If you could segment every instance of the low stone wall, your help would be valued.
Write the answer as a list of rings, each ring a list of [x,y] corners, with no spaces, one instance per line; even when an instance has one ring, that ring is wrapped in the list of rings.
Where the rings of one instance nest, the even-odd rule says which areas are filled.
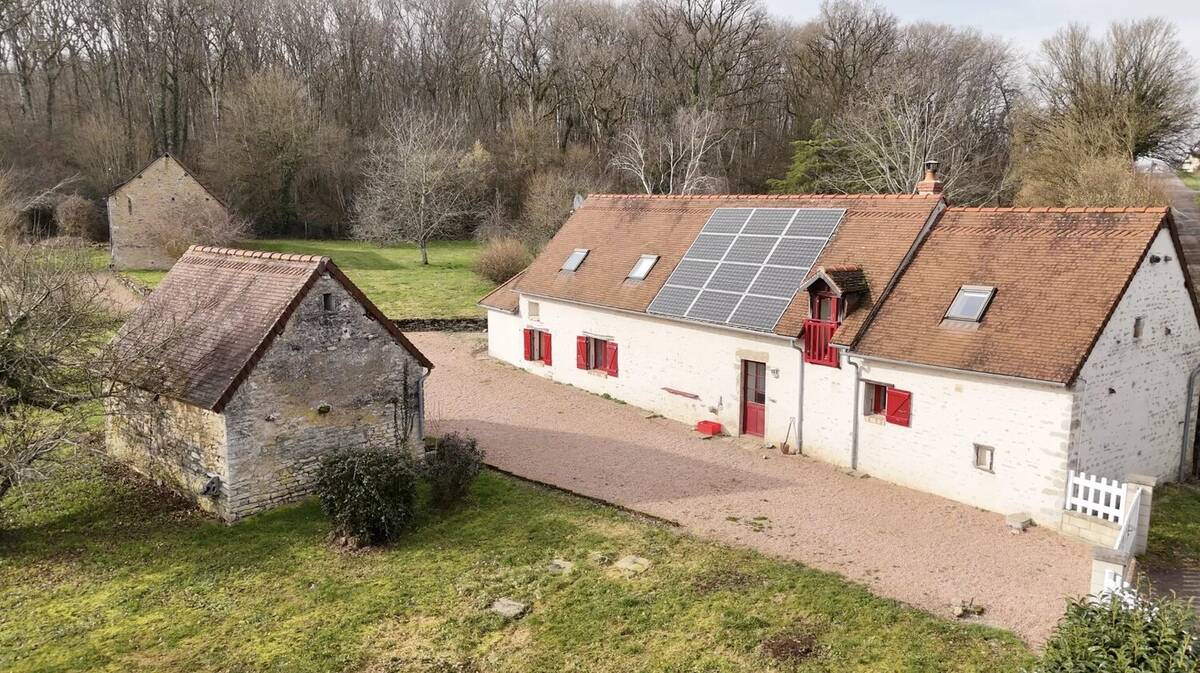
[[[1121,528],[1119,524],[1081,513],[1064,510],[1060,530],[1063,534],[1101,547],[1114,548]]]
[[[424,331],[447,332],[482,332],[486,330],[487,324],[487,319],[483,317],[476,318],[470,317],[462,318],[420,318],[398,319],[393,321],[401,330],[419,332]]]

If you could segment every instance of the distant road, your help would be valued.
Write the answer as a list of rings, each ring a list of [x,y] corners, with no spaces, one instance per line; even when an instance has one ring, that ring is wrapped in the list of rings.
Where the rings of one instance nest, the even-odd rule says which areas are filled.
[[[1200,206],[1196,200],[1198,193],[1188,187],[1173,173],[1156,174],[1170,200],[1179,232],[1186,261],[1194,283],[1200,282]]]

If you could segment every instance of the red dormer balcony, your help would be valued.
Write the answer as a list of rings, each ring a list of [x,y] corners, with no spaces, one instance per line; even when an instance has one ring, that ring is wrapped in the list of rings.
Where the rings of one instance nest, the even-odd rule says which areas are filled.
[[[804,359],[806,363],[835,367],[839,367],[840,360],[838,350],[831,345],[832,336],[839,326],[838,322],[810,319],[806,319],[804,323]]]

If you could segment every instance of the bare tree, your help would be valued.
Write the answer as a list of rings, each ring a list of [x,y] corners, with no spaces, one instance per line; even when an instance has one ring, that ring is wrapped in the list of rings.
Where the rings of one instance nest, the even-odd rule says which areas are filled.
[[[372,144],[365,162],[364,178],[356,201],[354,231],[356,238],[387,244],[409,242],[419,246],[422,264],[428,264],[428,245],[431,240],[450,231],[464,220],[481,212],[485,174],[490,168],[490,160],[481,153],[481,148],[469,149],[463,143],[464,132],[461,118],[426,114],[413,110],[396,114],[385,128],[383,136]]]
[[[644,193],[693,194],[712,192],[722,182],[712,172],[714,151],[724,137],[716,113],[698,108],[680,108],[669,125],[643,123],[629,127],[619,136],[611,165],[635,181]]]
[[[1195,65],[1179,38],[1173,25],[1164,19],[1154,18],[1113,24],[1102,38],[1095,38],[1081,25],[1070,25],[1042,44],[1042,61],[1032,69],[1032,86],[1039,108],[1031,123],[1044,129],[1066,120],[1086,126],[1107,125],[1115,131],[1108,136],[1117,144],[1108,150],[1129,157],[1150,156],[1170,161],[1179,159],[1194,136],[1198,119]]]
[[[971,32],[943,26],[920,25],[904,31],[892,59],[830,125],[829,135],[839,149],[836,161],[829,162],[823,185],[830,191],[891,193],[910,193],[922,176],[924,161],[939,160],[943,166],[942,179],[956,201],[966,203],[995,203],[1004,185],[1003,176],[1008,167],[1011,127],[1009,116],[1016,89],[1015,63],[1006,45]]]

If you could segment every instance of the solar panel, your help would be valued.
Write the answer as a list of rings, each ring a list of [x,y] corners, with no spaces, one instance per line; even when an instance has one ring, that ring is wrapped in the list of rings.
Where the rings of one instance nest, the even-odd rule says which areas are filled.
[[[767,332],[773,329],[843,217],[844,209],[738,208],[717,208],[648,308],[650,313]]]
[[[836,228],[845,213],[845,209],[799,209],[784,235],[789,236],[811,236],[823,238],[828,238]]]
[[[671,316],[684,317],[688,309],[699,293],[697,289],[682,288],[669,286],[664,286],[649,305],[648,312]]]

